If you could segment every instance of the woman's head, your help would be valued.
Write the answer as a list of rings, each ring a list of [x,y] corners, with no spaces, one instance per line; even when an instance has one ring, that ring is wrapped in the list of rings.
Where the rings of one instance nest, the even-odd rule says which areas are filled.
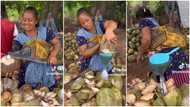
[[[38,25],[38,13],[36,9],[37,8],[31,7],[27,7],[24,11],[22,15],[21,22],[21,28],[22,26],[23,30],[28,31],[34,30]]]
[[[93,19],[90,13],[87,9],[83,8],[80,8],[77,13],[77,17],[79,22],[82,27],[88,30],[92,30],[94,25],[93,23]]]
[[[153,17],[152,12],[151,14],[150,10],[145,7],[139,7],[136,12],[136,18],[138,19],[150,17]]]

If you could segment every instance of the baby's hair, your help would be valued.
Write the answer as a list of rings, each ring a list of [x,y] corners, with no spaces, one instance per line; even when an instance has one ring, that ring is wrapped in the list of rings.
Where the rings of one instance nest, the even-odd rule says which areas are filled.
[[[136,18],[140,18],[153,17],[153,15],[150,11],[150,10],[145,7],[141,7],[137,9],[136,14]]]
[[[36,19],[37,21],[38,19],[38,12],[36,8],[31,6],[30,6],[26,8],[25,8],[23,13],[27,12],[28,11],[32,12],[32,13]],[[39,23],[37,23],[36,27],[40,26],[39,25]]]
[[[77,16],[78,18],[81,14],[85,14],[89,16],[92,16],[90,12],[85,8],[80,8],[77,12]]]

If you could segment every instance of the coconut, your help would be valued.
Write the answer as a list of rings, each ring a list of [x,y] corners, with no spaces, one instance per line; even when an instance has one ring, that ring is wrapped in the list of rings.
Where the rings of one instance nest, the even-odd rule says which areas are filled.
[[[53,92],[48,92],[45,97],[49,99],[49,98],[53,98],[56,97],[57,94]]]
[[[143,82],[138,83],[136,86],[135,84],[135,88],[141,90],[142,91],[145,87],[145,83]]]
[[[9,90],[13,91],[17,88],[18,84],[18,81],[17,80],[13,80],[8,78],[3,78],[2,81],[3,89],[11,89]]]
[[[94,97],[93,99],[87,102],[82,104],[82,106],[96,106],[96,99]]]
[[[128,62],[134,62],[136,59],[135,55],[129,55],[127,58]]]
[[[18,91],[14,92],[11,100],[12,105],[14,103],[19,103],[23,101],[23,97]]]
[[[120,91],[123,87],[123,81],[122,76],[111,76],[110,79],[111,82],[114,87],[119,89]]]
[[[2,57],[1,62],[2,63],[8,66],[14,63],[16,61],[9,55]]]
[[[144,95],[148,93],[152,93],[156,88],[156,85],[151,85],[153,84],[149,85],[143,90],[142,91],[143,96]]]
[[[94,77],[94,72],[90,71],[86,73],[85,74],[85,78],[89,79],[93,79]]]
[[[80,104],[78,100],[75,96],[73,96],[68,100],[64,101],[64,106],[79,106]]]
[[[104,80],[101,80],[97,82],[95,86],[99,88],[103,86],[104,84]]]
[[[28,92],[34,91],[32,89],[32,86],[29,84],[25,84],[19,89],[22,91],[27,93]]]
[[[87,100],[88,99],[89,95],[90,94],[85,92],[79,91],[80,92],[76,93],[76,97],[80,103],[84,103],[86,99]]]
[[[150,106],[150,102],[146,101],[145,101],[139,100],[141,101],[136,101],[134,105],[137,106]]]
[[[156,100],[153,101],[153,106],[166,106],[165,102],[164,101],[161,97],[157,97]]]
[[[71,79],[71,75],[68,73],[64,73],[64,84],[69,82]]]
[[[174,106],[181,105],[182,99],[182,97],[179,89],[175,88],[177,89],[172,90],[165,96],[163,98],[165,101],[168,107],[169,106]]]
[[[12,92],[10,90],[6,90],[2,92],[4,93],[1,94],[1,100],[6,103],[10,101],[12,97]]]
[[[128,52],[129,55],[134,53],[134,50],[130,48],[129,47]]]
[[[172,78],[166,81],[166,86],[168,89],[176,85],[174,85],[174,80]]]
[[[149,100],[153,99],[154,95],[154,93],[146,93],[148,94],[144,94],[140,99],[145,101],[149,101]]]
[[[182,99],[182,104],[180,105],[185,106],[189,106],[189,101],[190,103],[189,97],[190,97],[188,93],[187,95],[185,95]]]
[[[130,104],[134,104],[136,100],[136,96],[133,94],[127,94],[127,103]]]
[[[134,78],[133,80],[132,78],[132,85],[134,85],[142,82],[142,80],[138,78]]]
[[[96,105],[99,106],[121,106],[122,104],[122,99],[120,91],[116,88],[111,88],[113,89],[107,88],[104,88],[100,89],[101,90],[97,93],[96,100]]]
[[[84,86],[85,82],[84,79],[80,78],[78,78],[71,86],[71,90],[75,91],[78,90],[83,86]]]
[[[34,99],[29,101],[24,102],[24,106],[40,106],[40,100],[38,99]]]

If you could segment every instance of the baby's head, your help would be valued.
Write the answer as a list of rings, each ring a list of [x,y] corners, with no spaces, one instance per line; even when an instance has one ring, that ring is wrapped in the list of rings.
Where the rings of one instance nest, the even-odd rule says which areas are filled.
[[[88,10],[84,8],[80,8],[77,13],[77,17],[79,22],[82,27],[88,30],[92,30],[94,25],[92,16]]]

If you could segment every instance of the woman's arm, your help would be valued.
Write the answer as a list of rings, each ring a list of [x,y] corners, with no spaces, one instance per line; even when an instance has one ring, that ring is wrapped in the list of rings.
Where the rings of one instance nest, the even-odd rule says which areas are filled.
[[[88,48],[87,44],[85,44],[79,47],[79,49],[80,55],[85,56],[83,57],[88,58],[98,51],[100,46],[99,44],[96,44],[94,47]]]
[[[106,20],[108,21],[105,21],[104,25],[105,31],[105,35],[104,33],[103,38],[105,38],[107,40],[115,43],[117,39],[116,40],[116,36],[114,32],[114,31],[117,27],[117,23],[115,21],[111,20]]]
[[[50,63],[51,64],[56,64],[57,62],[57,58],[56,57],[61,48],[61,44],[58,38],[56,37],[54,38],[50,41],[53,46],[53,50],[51,52],[49,57]]]
[[[141,62],[139,61],[142,60],[143,54],[148,51],[149,48],[151,43],[151,31],[149,27],[145,27],[142,29],[142,33],[141,46],[139,48],[137,59],[137,63]]]

